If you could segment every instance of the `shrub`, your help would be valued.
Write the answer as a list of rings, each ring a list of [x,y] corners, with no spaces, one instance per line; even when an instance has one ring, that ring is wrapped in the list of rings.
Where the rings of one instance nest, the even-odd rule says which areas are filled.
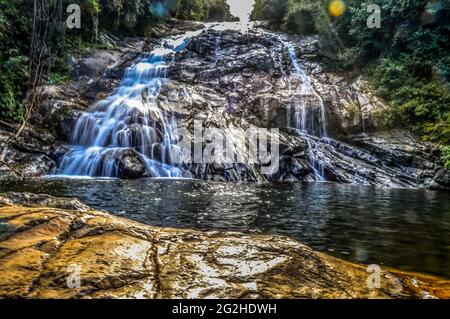
[[[442,153],[442,157],[444,161],[445,165],[447,169],[450,169],[450,146],[448,146],[444,148]]]
[[[0,112],[1,118],[19,120],[24,116],[24,107],[22,103],[24,98],[30,72],[29,67],[29,59],[27,55],[29,51],[27,38],[28,36],[28,18],[23,12],[27,12],[26,7],[26,3],[22,0],[13,1],[5,0],[0,0]]]

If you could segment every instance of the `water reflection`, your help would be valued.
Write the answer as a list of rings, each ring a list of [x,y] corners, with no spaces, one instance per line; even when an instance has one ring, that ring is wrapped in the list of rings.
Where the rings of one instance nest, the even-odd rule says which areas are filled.
[[[429,273],[450,277],[450,194],[446,193],[419,190],[385,189],[328,183],[304,184],[278,184],[264,185],[202,182],[190,180],[82,180],[51,179],[22,182],[2,182],[0,190],[28,191],[59,196],[78,197],[95,208],[107,210],[119,215],[156,226],[263,233],[286,234],[316,249],[346,259],[364,263],[377,263],[405,270]]]

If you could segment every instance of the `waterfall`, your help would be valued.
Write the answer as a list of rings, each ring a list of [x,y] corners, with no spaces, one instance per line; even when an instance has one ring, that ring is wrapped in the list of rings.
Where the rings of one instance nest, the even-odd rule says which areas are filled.
[[[291,113],[294,112],[294,117],[295,127],[308,143],[308,157],[314,177],[315,181],[325,181],[325,168],[321,159],[318,139],[327,135],[326,118],[326,112],[324,102],[321,96],[317,93],[312,84],[309,77],[300,65],[294,45],[281,36],[277,37],[287,51],[294,70],[294,75],[302,82],[297,92],[299,100],[293,105],[288,107],[287,116],[287,123],[290,128],[292,121],[292,117]],[[292,79],[290,77],[288,82],[289,92],[292,88]],[[286,74],[279,61],[275,61],[281,68],[283,76]],[[320,114],[317,119],[317,108]]]
[[[178,163],[178,159],[182,158],[182,150],[177,146],[179,135],[177,131],[177,120],[172,113],[159,106],[160,91],[167,81],[167,70],[175,54],[185,49],[192,38],[209,29],[220,32],[224,30],[236,30],[242,32],[248,31],[253,25],[244,26],[237,22],[227,22],[223,23],[207,23],[203,28],[196,31],[189,31],[182,35],[165,38],[160,43],[148,56],[142,58],[133,66],[127,69],[119,87],[107,98],[95,104],[91,110],[85,113],[78,119],[72,134],[72,145],[62,160],[56,174],[66,176],[115,177],[120,177],[120,164],[124,155],[136,152],[151,177],[192,177],[190,172],[183,169],[183,164]],[[219,56],[220,36],[217,40],[217,56]]]
[[[72,147],[62,160],[58,175],[79,176],[119,177],[119,162],[122,155],[130,150],[137,151],[145,164],[146,169],[152,177],[182,177],[185,173],[179,165],[173,163],[172,155],[182,151],[177,149],[177,125],[175,116],[158,106],[158,96],[161,88],[167,80],[168,59],[176,53],[184,49],[192,37],[203,31],[199,30],[175,37],[164,39],[158,47],[132,67],[128,68],[118,88],[107,98],[97,103],[90,112],[84,113],[78,120],[75,126],[72,137]]]
[[[300,102],[294,106],[296,128],[313,135],[321,137],[327,135],[326,124],[326,113],[323,99],[314,89],[308,76],[299,63],[294,45],[287,41],[281,40],[281,41],[287,50],[291,61],[294,68],[295,74],[301,81],[301,87],[298,93],[300,96]],[[318,106],[320,114],[318,121],[315,119],[315,108]],[[319,125],[316,128],[316,121]]]
[[[215,57],[215,66],[216,64],[216,67],[220,60],[220,54],[221,36],[221,32],[219,32],[219,34],[216,39],[215,46],[215,53],[214,51]]]

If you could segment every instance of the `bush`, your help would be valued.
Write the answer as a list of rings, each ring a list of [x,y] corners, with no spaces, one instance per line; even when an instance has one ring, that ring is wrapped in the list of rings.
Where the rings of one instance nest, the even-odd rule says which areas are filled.
[[[255,0],[254,10],[252,14],[252,20],[266,20],[270,22],[273,28],[282,30],[286,32],[300,34],[311,34],[316,33],[323,28],[324,20],[327,20],[327,16],[324,13],[324,1],[320,0]]]
[[[312,34],[317,32],[315,25],[315,19],[313,11],[302,6],[298,3],[293,3],[295,4],[290,5],[286,14],[283,20],[285,30],[292,33],[301,34]]]
[[[450,146],[448,146],[444,148],[442,153],[442,157],[444,161],[445,165],[447,169],[450,169]]]
[[[20,120],[24,114],[24,107],[22,103],[26,89],[30,72],[29,67],[29,59],[27,56],[29,50],[27,38],[28,36],[28,16],[24,15],[26,11],[26,3],[22,0],[13,1],[5,0],[0,0],[0,114],[2,119],[9,119]]]
[[[450,94],[448,88],[443,84],[428,78],[419,76],[426,67],[420,65],[420,61],[411,60],[409,56],[403,56],[396,60],[389,58],[380,59],[378,63],[373,66],[371,81],[378,95],[389,102],[390,108],[386,115],[387,123],[392,126],[405,126],[411,128],[426,140],[447,144],[450,143]]]

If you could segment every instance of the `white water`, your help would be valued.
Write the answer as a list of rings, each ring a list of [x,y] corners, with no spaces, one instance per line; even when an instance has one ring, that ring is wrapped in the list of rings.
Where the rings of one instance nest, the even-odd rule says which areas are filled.
[[[300,65],[298,61],[297,54],[294,45],[290,42],[281,40],[283,44],[287,49],[294,68],[295,74],[301,81],[301,86],[298,93],[300,96],[300,102],[294,106],[295,117],[295,128],[313,135],[320,137],[327,135],[326,124],[326,113],[323,99],[315,90],[312,85],[309,77]],[[314,124],[316,123],[315,112],[318,107],[320,114],[318,127]]]
[[[326,117],[326,112],[324,102],[322,98],[316,91],[312,85],[309,77],[299,63],[295,47],[292,42],[287,41],[284,37],[280,36],[278,38],[288,52],[293,67],[294,75],[302,82],[297,93],[299,98],[299,102],[288,108],[287,117],[287,125],[291,127],[293,111],[295,127],[308,143],[308,158],[316,181],[325,181],[325,168],[321,156],[319,146],[312,136],[323,137],[327,136]],[[273,60],[281,69],[283,76],[287,78],[286,73],[279,60]],[[292,90],[291,77],[288,81],[289,92]],[[317,119],[317,109],[320,113]]]

